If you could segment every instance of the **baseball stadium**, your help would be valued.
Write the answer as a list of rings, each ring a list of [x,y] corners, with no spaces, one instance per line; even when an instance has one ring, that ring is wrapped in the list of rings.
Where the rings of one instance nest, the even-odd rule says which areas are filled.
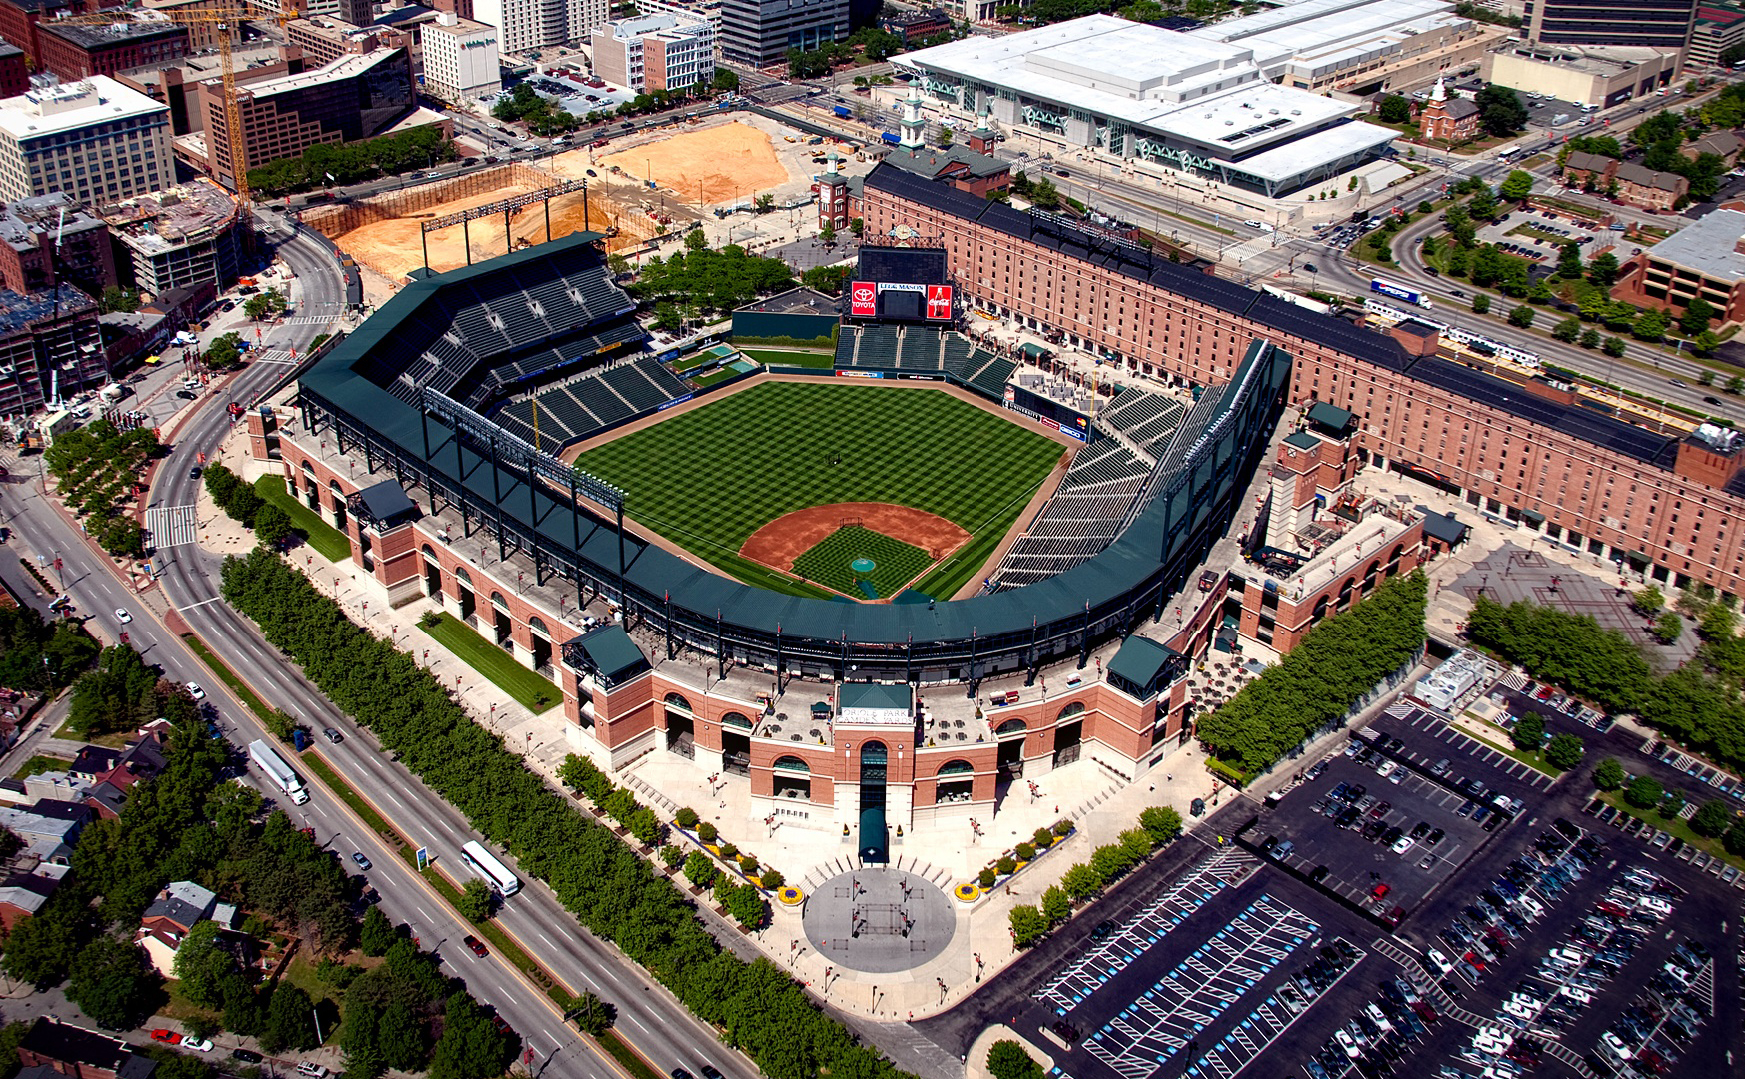
[[[1020,361],[960,334],[945,250],[866,247],[839,322],[833,368],[790,369],[736,360],[712,380],[649,350],[631,299],[613,281],[599,234],[582,233],[412,282],[301,376],[295,396],[300,422],[251,417],[278,446],[288,484],[344,532],[390,604],[437,603],[562,687],[569,744],[615,767],[655,749],[750,781],[753,796],[813,827],[860,826],[863,857],[886,857],[890,827],[973,808],[989,814],[1013,778],[1073,763],[1081,743],[1101,742],[1136,775],[1184,733],[1188,704],[1175,686],[1188,662],[1163,633],[1141,633],[1186,591],[1239,509],[1279,418],[1291,357],[1254,339],[1231,380],[1185,401],[1129,386],[1092,408],[1067,408],[1014,378]],[[978,692],[993,678],[1009,715],[985,714]]]

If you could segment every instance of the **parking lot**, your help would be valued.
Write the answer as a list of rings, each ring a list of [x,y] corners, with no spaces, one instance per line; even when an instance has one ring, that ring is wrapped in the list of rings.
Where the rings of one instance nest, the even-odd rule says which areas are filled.
[[[1526,807],[1526,799],[1550,786],[1550,778],[1460,733],[1433,713],[1401,703],[1339,750],[1305,770],[1303,780],[1272,805],[1242,837],[1259,853],[1356,906],[1368,909],[1386,926],[1396,926],[1426,896],[1485,846],[1493,834]]]
[[[1524,1079],[1525,1075],[1645,1079],[1679,1072],[1733,1074],[1727,1056],[1741,1029],[1739,928],[1745,881],[1650,826],[1602,811],[1583,770],[1557,781],[1460,733],[1439,713],[1401,701],[1346,744],[1319,753],[1281,798],[1231,805],[1188,842],[1206,845],[1193,864],[1099,919],[1011,1004],[1013,1025],[1048,1048],[1063,1079],[1233,1079],[1237,1074],[1340,1079],[1433,1075],[1441,1079]],[[1492,700],[1515,714],[1541,710],[1597,741],[1620,738],[1597,712],[1562,702],[1515,677],[1489,688]],[[1391,932],[1378,928],[1398,906],[1403,921]],[[1240,843],[1218,842],[1252,819]],[[1373,797],[1343,828],[1339,820]]]

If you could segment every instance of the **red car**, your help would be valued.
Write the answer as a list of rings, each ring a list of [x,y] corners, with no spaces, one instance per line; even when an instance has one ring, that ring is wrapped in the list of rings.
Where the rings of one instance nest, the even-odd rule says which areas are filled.
[[[1410,1006],[1414,1013],[1426,1023],[1437,1021],[1437,1014],[1431,1005],[1424,1001],[1420,1000],[1412,1002]]]
[[[489,953],[487,948],[482,941],[472,935],[468,935],[463,938],[463,943],[467,947],[478,957],[486,957]]]
[[[151,1040],[168,1045],[178,1045],[182,1040],[182,1034],[166,1029],[153,1029],[150,1034]]]
[[[1391,890],[1391,885],[1384,882],[1376,884],[1370,893],[1373,900],[1379,900],[1385,897]]]

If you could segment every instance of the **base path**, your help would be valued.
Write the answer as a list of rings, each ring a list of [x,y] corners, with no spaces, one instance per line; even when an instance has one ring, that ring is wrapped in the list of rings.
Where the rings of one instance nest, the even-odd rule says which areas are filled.
[[[943,517],[910,507],[892,504],[854,502],[822,505],[788,513],[761,527],[746,540],[739,552],[741,556],[789,573],[796,559],[847,524],[856,524],[931,552],[936,561],[948,556],[972,538],[970,533]]]

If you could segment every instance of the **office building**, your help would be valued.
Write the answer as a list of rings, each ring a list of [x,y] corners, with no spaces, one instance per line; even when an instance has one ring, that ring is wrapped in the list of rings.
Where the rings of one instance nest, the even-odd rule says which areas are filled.
[[[461,18],[451,12],[439,12],[435,22],[423,24],[420,29],[426,92],[439,99],[457,104],[495,98],[502,90],[498,32],[494,27]]]
[[[1318,93],[1332,89],[1365,96],[1390,89],[1416,87],[1439,74],[1478,64],[1486,51],[1510,34],[1507,28],[1478,22],[1456,13],[1454,0],[1305,0],[1187,31],[1185,36],[1249,48],[1264,79]]]
[[[335,15],[341,20],[354,26],[366,26],[374,21],[374,0],[337,0]]]
[[[315,69],[242,83],[238,88],[238,104],[249,167],[297,155],[316,143],[352,142],[386,133],[416,110],[407,50],[379,48],[366,53],[347,55]],[[222,84],[216,80],[198,84],[197,110],[203,117],[202,132],[178,140],[177,151],[181,158],[234,190],[232,139],[223,114]]]
[[[714,74],[715,28],[706,18],[661,13],[621,20],[594,30],[591,37],[594,74],[611,84],[640,92],[668,91],[697,86],[707,87]]]
[[[117,21],[101,25],[68,25],[52,22],[43,23],[37,28],[42,50],[38,69],[52,72],[64,82],[76,81],[96,74],[113,75],[130,68],[177,60],[188,52],[189,30],[172,22],[158,12],[143,12],[129,20],[117,15]]]
[[[719,42],[725,60],[759,68],[777,68],[785,65],[788,50],[796,48],[806,50],[846,39],[850,32],[849,0],[723,0]]]
[[[53,288],[27,293],[0,288],[0,417],[23,417],[45,406],[57,392],[63,397],[104,384],[108,379],[96,304],[91,297],[72,285],[63,283]]]
[[[1353,119],[1360,105],[1272,83],[1247,44],[1204,39],[1104,15],[1096,15],[998,37],[976,36],[892,58],[898,69],[912,72],[943,124],[968,131],[985,107],[997,123],[1068,152],[1089,147],[1140,166],[1151,166],[1157,176],[1181,171],[1273,197],[1331,178],[1380,156],[1395,136],[1392,131]]]
[[[1703,216],[1654,246],[1645,248],[1625,261],[1611,295],[1628,302],[1681,314],[1693,299],[1701,298],[1715,311],[1714,329],[1745,322],[1745,213],[1735,209],[1717,209]]]
[[[0,204],[0,287],[16,293],[34,293],[64,281],[92,295],[100,295],[104,288],[119,283],[113,247],[106,222],[82,209],[68,194],[59,192]]]
[[[0,102],[0,197],[12,200],[63,191],[82,204],[96,206],[170,186],[174,176],[168,107],[99,74],[77,83],[44,87]]]
[[[1686,60],[1687,64],[1694,67],[1718,66],[1722,55],[1731,49],[1745,43],[1745,12],[1734,8],[1699,7]]]
[[[409,54],[414,34],[406,29],[369,25],[359,26],[334,17],[317,15],[288,21],[285,27],[288,45],[301,49],[307,67],[316,67],[330,63],[345,55],[362,55],[381,48],[408,48]]]
[[[1697,13],[1697,0],[1526,0],[1521,35],[1527,41],[1546,44],[1644,46],[1684,50],[1690,43]]]
[[[170,189],[132,199],[104,209],[104,217],[126,259],[123,269],[127,283],[154,297],[179,289],[197,289],[204,285],[215,286],[216,293],[227,290],[237,279],[243,224],[235,198],[210,179],[202,178]]]
[[[504,54],[517,54],[586,40],[593,29],[605,25],[610,19],[610,0],[473,0],[473,20],[497,28],[499,35],[499,48]]]
[[[222,61],[215,46],[202,55],[192,55],[176,61],[136,67],[116,74],[115,81],[169,107],[172,134],[179,136],[204,129],[205,116],[195,100],[203,81],[218,85],[222,78]],[[232,51],[234,70],[245,80],[302,72],[311,65],[295,47],[289,49],[273,44]]]
[[[101,10],[122,6],[119,0],[0,0],[0,38],[23,51],[27,63],[35,70],[42,70],[42,47],[38,32],[39,25],[44,22],[69,15],[93,14]]]

